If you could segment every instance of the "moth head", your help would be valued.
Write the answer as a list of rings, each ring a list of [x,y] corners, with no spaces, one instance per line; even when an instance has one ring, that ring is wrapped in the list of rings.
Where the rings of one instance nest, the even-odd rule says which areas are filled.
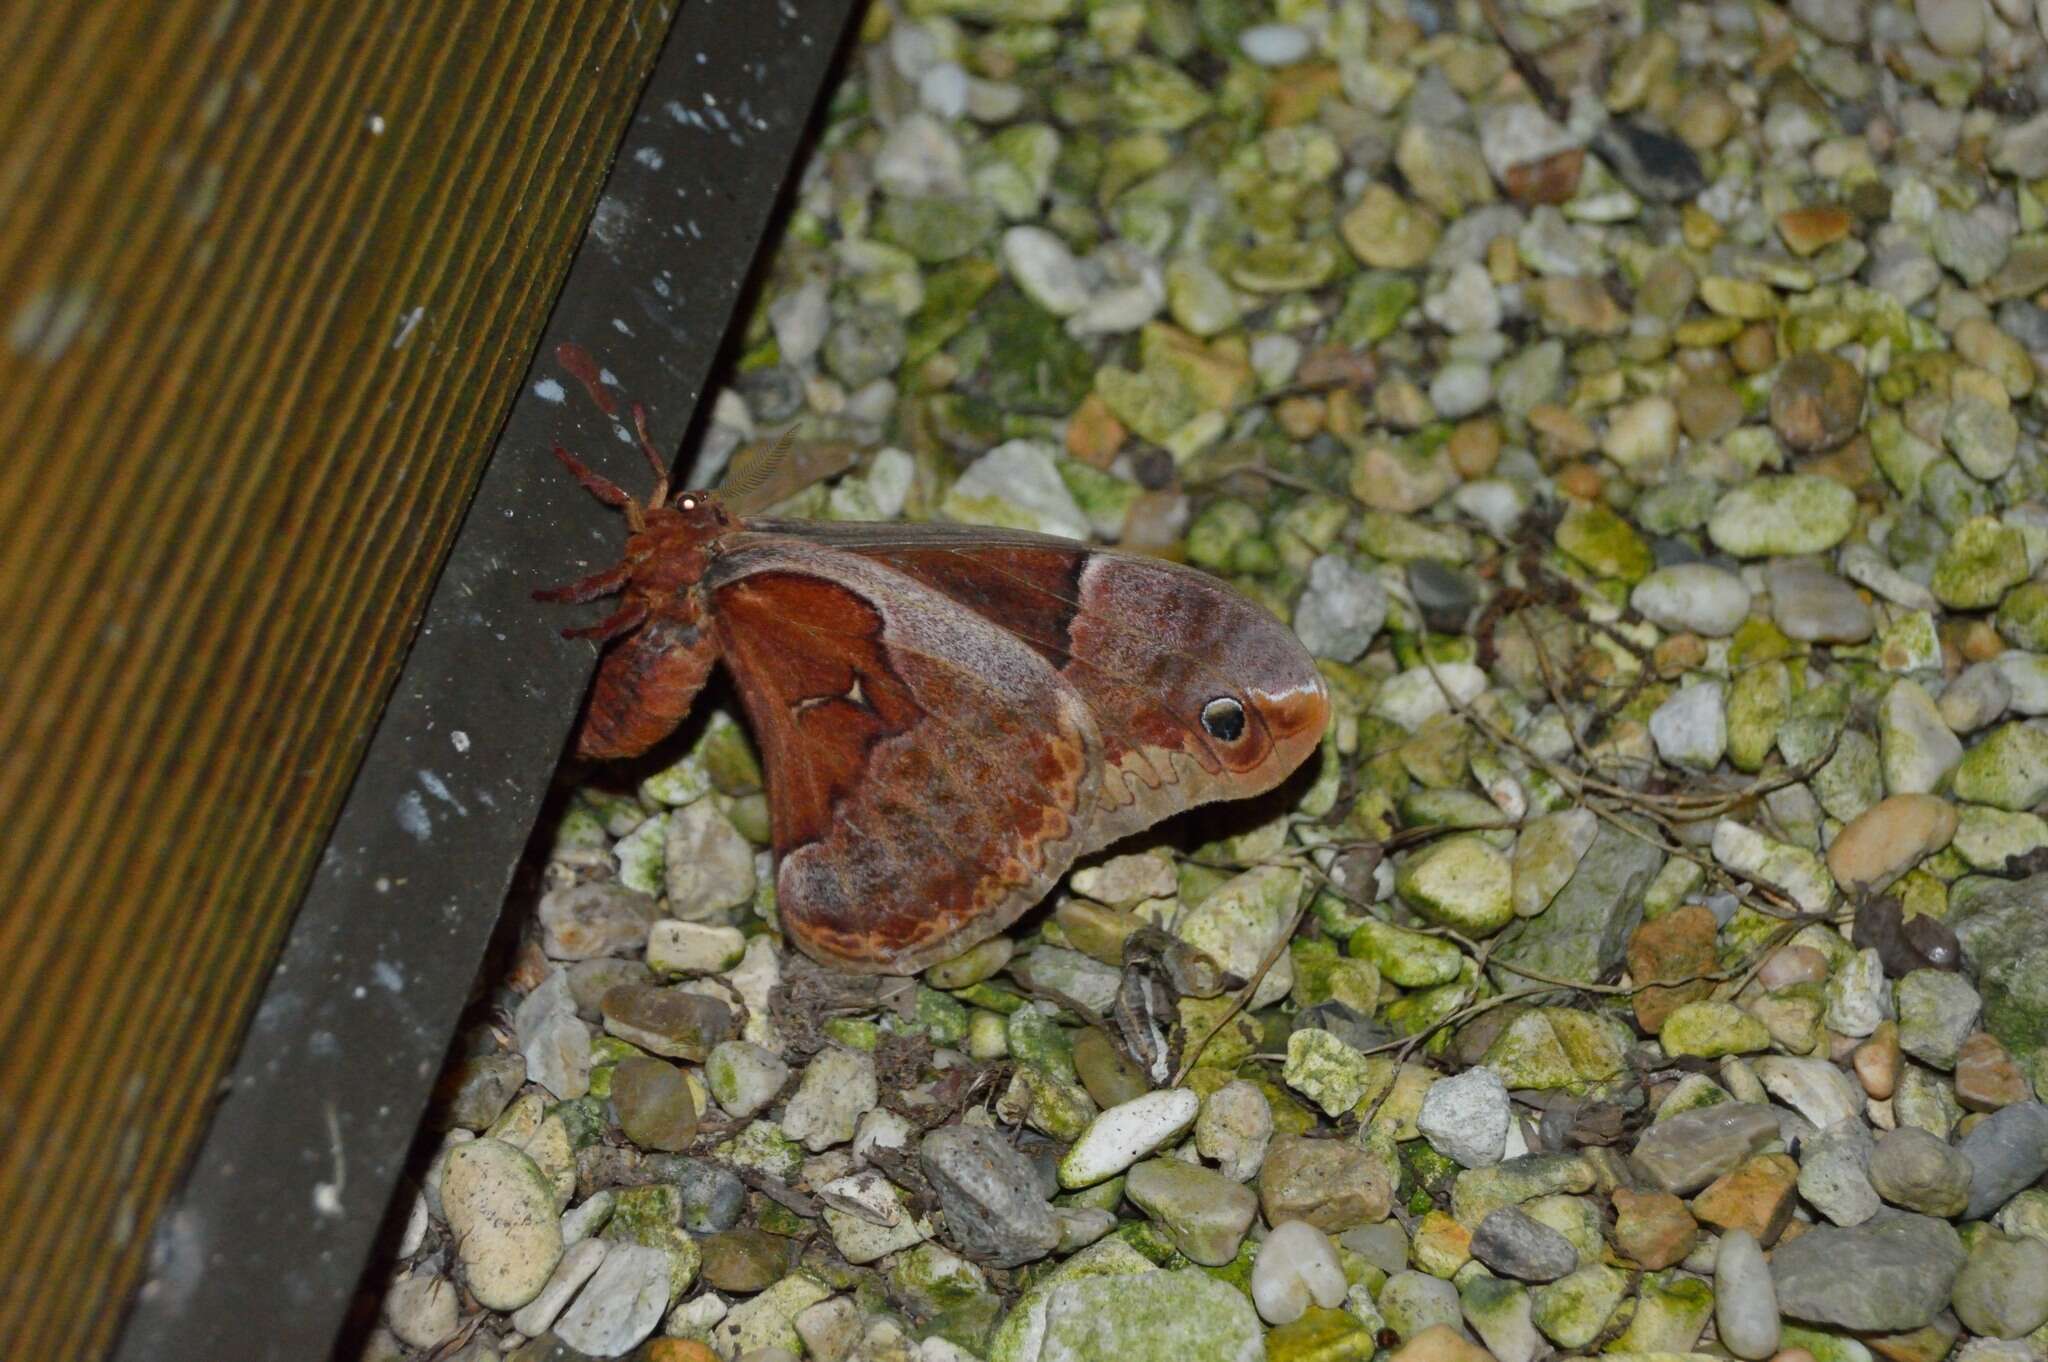
[[[565,636],[610,639],[638,628],[652,614],[677,601],[701,578],[713,541],[736,523],[717,495],[706,492],[671,493],[668,469],[649,435],[645,408],[637,402],[630,408],[639,448],[655,474],[655,484],[644,502],[600,475],[559,445],[552,451],[576,479],[600,501],[623,510],[631,531],[620,563],[566,586],[535,592],[537,600],[581,603],[618,592],[626,597],[618,610],[595,626],[564,630]]]

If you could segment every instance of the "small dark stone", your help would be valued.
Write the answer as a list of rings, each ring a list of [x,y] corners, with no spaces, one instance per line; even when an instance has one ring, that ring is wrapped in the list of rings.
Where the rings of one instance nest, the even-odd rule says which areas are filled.
[[[674,988],[628,984],[608,989],[601,1004],[606,1031],[655,1054],[701,1063],[715,1046],[734,1035],[737,1025],[731,1008],[718,998]]]
[[[706,1284],[719,1291],[746,1294],[761,1292],[785,1275],[789,1265],[791,1245],[787,1239],[758,1229],[735,1228],[706,1236],[699,1241],[702,1253],[701,1276]]]
[[[824,367],[852,389],[893,372],[902,362],[908,346],[902,321],[892,309],[876,306],[858,306],[844,313],[826,336],[822,352]]]
[[[773,425],[792,418],[802,410],[805,398],[803,378],[800,373],[788,365],[775,364],[744,371],[733,380],[733,388],[746,402],[750,416],[757,423]]]
[[[1098,1028],[1090,1027],[1081,1031],[1074,1043],[1073,1056],[1079,1078],[1092,1099],[1101,1107],[1108,1108],[1142,1095],[1151,1090],[1151,1085],[1132,1059],[1126,1055]]]
[[[1473,1256],[1499,1274],[1535,1284],[1553,1281],[1577,1269],[1577,1252],[1563,1234],[1537,1221],[1515,1206],[1498,1208],[1487,1215],[1473,1234],[1470,1245]]]
[[[677,1154],[663,1153],[646,1156],[638,1170],[642,1181],[659,1181],[675,1185],[681,1197],[680,1225],[685,1229],[700,1234],[731,1229],[739,1220],[746,1206],[746,1187],[732,1171],[706,1161]]]
[[[676,1151],[686,1148],[695,1136],[700,1115],[684,1074],[677,1067],[662,1060],[641,1056],[624,1059],[615,1066],[610,1096],[620,1126],[628,1139],[645,1150]]]
[[[1397,1041],[1400,1037],[1390,1028],[1337,1001],[1327,1001],[1302,1009],[1293,1019],[1291,1030],[1323,1030],[1356,1049],[1365,1050]]]
[[[437,1091],[436,1111],[438,1128],[484,1129],[497,1119],[525,1081],[525,1061],[517,1053],[474,1057],[457,1064],[442,1080]]]
[[[939,1199],[949,1236],[964,1257],[999,1267],[1013,1267],[1045,1257],[1059,1244],[1059,1230],[1051,1206],[1040,1188],[1040,1174],[1029,1159],[993,1130],[954,1124],[929,1133],[919,1146],[919,1165]]]
[[[1607,122],[1593,140],[1593,149],[1631,190],[1648,200],[1661,203],[1680,203],[1696,197],[1708,183],[1697,155],[1685,143],[1661,133],[1657,133],[1623,118]]]
[[[1466,574],[1444,564],[1424,559],[1411,564],[1408,571],[1408,583],[1429,629],[1441,633],[1462,633],[1478,598],[1477,584]]]
[[[1673,537],[1660,537],[1652,540],[1651,545],[1653,557],[1659,567],[1675,566],[1703,561],[1703,556],[1697,547],[1685,540]]]
[[[577,961],[569,965],[569,988],[579,1016],[587,1021],[601,1021],[603,996],[610,990],[623,984],[650,984],[655,981],[652,972],[642,960],[607,957]]]
[[[1897,979],[1917,969],[1959,970],[1961,963],[1961,949],[1953,930],[1940,920],[1923,915],[1904,921],[1899,900],[1887,897],[1868,901],[1857,910],[1852,927],[1852,942],[1858,949],[1875,949],[1886,974]]]

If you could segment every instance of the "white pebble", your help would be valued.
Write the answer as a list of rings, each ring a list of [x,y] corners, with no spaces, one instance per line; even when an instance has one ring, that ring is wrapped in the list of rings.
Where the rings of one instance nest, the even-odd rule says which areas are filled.
[[[1327,1309],[1343,1304],[1348,1284],[1333,1244],[1325,1233],[1302,1220],[1288,1220],[1273,1229],[1258,1249],[1251,1276],[1252,1297],[1259,1316],[1276,1326],[1298,1320],[1312,1303]]]
[[[1196,1121],[1201,1101],[1191,1089],[1175,1088],[1150,1093],[1115,1106],[1097,1116],[1063,1159],[1058,1171],[1061,1187],[1078,1188],[1094,1185],[1124,1170],[1187,1130]]]
[[[927,111],[939,117],[950,119],[958,118],[967,111],[970,86],[968,74],[957,64],[947,62],[938,64],[924,73],[918,83],[919,101]]]
[[[1261,66],[1274,67],[1290,65],[1306,58],[1312,50],[1312,40],[1307,32],[1295,25],[1274,23],[1257,25],[1244,29],[1239,36],[1240,49],[1248,59]]]
[[[1759,1362],[1776,1352],[1780,1339],[1780,1317],[1772,1278],[1758,1242],[1747,1230],[1731,1228],[1720,1237],[1715,1260],[1715,1320],[1721,1342],[1737,1357]]]
[[[1723,637],[1733,633],[1750,611],[1751,594],[1736,575],[1702,562],[1666,566],[1650,573],[1633,589],[1630,602],[1633,608],[1663,629],[1687,631],[1708,637]]]
[[[1507,1091],[1502,1079],[1490,1069],[1476,1068],[1432,1084],[1425,1094],[1416,1127],[1435,1151],[1467,1168],[1488,1166],[1501,1161],[1512,1116]]]

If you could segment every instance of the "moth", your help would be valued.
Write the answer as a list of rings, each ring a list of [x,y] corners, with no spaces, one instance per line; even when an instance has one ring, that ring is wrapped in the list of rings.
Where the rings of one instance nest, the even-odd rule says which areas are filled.
[[[633,421],[656,482],[641,502],[558,446],[554,455],[598,499],[624,511],[630,533],[619,564],[538,598],[568,603],[619,595],[618,609],[598,625],[563,632],[606,645],[575,745],[579,757],[616,760],[645,752],[680,725],[715,665],[728,669],[765,762],[779,922],[786,937],[818,961],[852,971],[911,974],[1001,932],[1044,897],[1076,860],[1196,804],[1261,794],[1279,784],[1317,748],[1328,722],[1328,691],[1311,658],[1287,626],[1219,580],[1184,566],[1033,533],[949,524],[850,524],[766,518],[752,512],[780,500],[769,461],[728,477],[724,490],[674,493],[638,406]]]

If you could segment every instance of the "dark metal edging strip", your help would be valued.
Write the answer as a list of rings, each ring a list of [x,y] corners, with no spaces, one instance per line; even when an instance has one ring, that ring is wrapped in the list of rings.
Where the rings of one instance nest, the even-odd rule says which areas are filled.
[[[616,559],[622,532],[617,515],[589,502],[547,454],[562,442],[636,490],[650,479],[643,463],[554,359],[557,344],[578,344],[651,412],[658,440],[669,449],[693,423],[774,207],[859,5],[853,0],[683,0],[561,292],[262,999],[191,1170],[157,1224],[149,1272],[114,1355],[123,1362],[305,1362],[330,1356],[387,1210],[433,1084],[589,677],[593,651],[558,639],[563,613],[531,602],[534,586],[567,580]]]

